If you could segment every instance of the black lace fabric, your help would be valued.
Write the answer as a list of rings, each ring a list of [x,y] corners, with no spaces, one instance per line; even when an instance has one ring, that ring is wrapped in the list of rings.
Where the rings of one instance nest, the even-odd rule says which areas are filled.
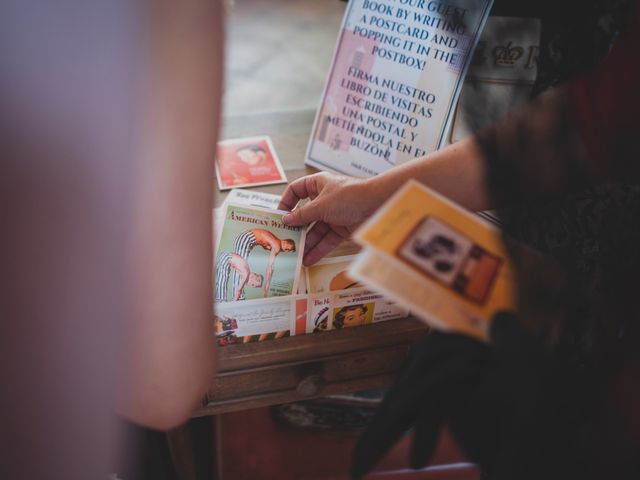
[[[637,401],[640,396],[640,247],[640,137],[637,84],[638,49],[627,50],[618,70],[608,71],[604,82],[609,91],[599,91],[597,78],[588,73],[577,98],[572,80],[620,51],[611,45],[624,39],[629,18],[635,19],[634,45],[638,46],[638,2],[587,0],[583,2],[558,2],[560,15],[543,17],[538,79],[533,91],[539,94],[529,106],[515,112],[478,136],[487,163],[487,182],[495,205],[501,206],[500,215],[506,242],[517,272],[520,320],[549,344],[564,364],[588,380],[577,394],[576,409],[583,408],[584,415],[565,429],[574,432],[570,447],[576,458],[593,458],[591,478],[638,478],[640,471],[637,453],[640,442],[640,423],[637,419]],[[595,120],[584,116],[585,111],[603,115]],[[537,259],[524,245],[531,247],[545,258]],[[622,108],[611,108],[615,99]],[[622,110],[623,116],[610,114]]]
[[[486,156],[489,186],[495,205],[503,206],[500,216],[507,237],[531,246],[553,259],[564,271],[562,284],[550,282],[525,255],[512,248],[513,259],[519,267],[522,300],[548,318],[537,318],[542,323],[561,320],[562,333],[556,337],[564,349],[579,362],[597,360],[598,365],[613,364],[633,350],[632,336],[638,341],[640,336],[630,334],[640,318],[636,299],[640,292],[640,187],[637,183],[603,182],[594,168],[575,118],[576,113],[564,83],[603,61],[627,23],[632,1],[559,2],[556,8],[541,2],[542,32],[538,77],[534,91],[539,94],[530,105],[513,113],[478,137]],[[553,304],[532,306],[533,302],[541,299]]]

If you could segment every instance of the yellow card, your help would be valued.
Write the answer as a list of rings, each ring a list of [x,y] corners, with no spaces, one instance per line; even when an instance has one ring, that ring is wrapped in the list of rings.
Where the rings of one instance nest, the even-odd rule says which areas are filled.
[[[411,180],[399,191],[367,222],[353,236],[368,251],[349,273],[359,280],[371,282],[372,287],[406,303],[412,311],[436,328],[457,331],[486,340],[488,323],[496,311],[516,308],[515,273],[503,245],[500,231],[485,221],[417,182]]]

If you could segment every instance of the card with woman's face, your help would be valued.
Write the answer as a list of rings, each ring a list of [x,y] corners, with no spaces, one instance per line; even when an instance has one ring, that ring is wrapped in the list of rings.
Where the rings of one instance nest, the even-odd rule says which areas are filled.
[[[215,163],[216,167],[216,173],[220,190],[225,190],[233,188],[283,183],[287,182],[285,174],[269,136],[263,136],[226,140],[218,143]]]

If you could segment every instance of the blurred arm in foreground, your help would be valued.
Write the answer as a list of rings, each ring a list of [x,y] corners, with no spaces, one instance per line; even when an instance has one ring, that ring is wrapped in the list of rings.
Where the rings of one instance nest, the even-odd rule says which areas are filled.
[[[0,125],[3,167],[0,183],[2,199],[2,296],[0,338],[2,395],[0,407],[5,442],[0,463],[1,478],[102,478],[115,447],[116,438],[115,409],[143,425],[164,429],[186,419],[213,374],[215,353],[211,323],[211,247],[212,162],[221,87],[222,17],[217,2],[189,0],[181,3],[136,1],[26,2],[7,0],[0,7],[0,54],[4,65],[0,83]]]

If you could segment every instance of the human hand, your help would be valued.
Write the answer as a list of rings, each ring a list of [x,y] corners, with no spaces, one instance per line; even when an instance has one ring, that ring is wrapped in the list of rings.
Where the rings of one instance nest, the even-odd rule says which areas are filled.
[[[307,265],[314,264],[352,234],[384,200],[375,194],[371,189],[367,190],[367,180],[322,172],[301,178],[291,183],[282,196],[279,209],[293,211],[282,219],[287,225],[302,226],[316,222],[312,229],[307,233],[303,263]],[[310,202],[297,208],[298,201],[310,198]]]

